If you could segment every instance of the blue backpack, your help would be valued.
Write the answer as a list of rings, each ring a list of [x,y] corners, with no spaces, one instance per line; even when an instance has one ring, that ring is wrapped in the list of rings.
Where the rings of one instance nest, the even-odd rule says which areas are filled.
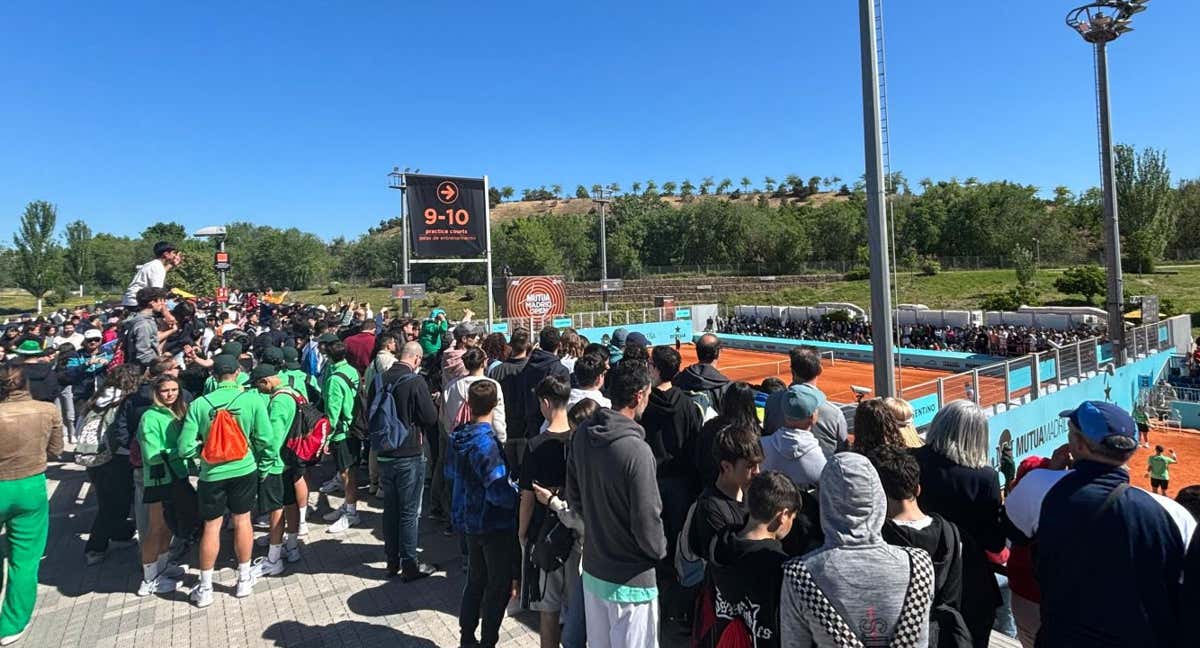
[[[420,378],[415,374],[405,374],[389,388],[385,389],[381,373],[376,373],[372,382],[373,396],[367,412],[368,439],[372,450],[379,452],[389,452],[400,448],[405,442],[409,434],[408,428],[398,415],[393,394],[396,387],[414,378]]]

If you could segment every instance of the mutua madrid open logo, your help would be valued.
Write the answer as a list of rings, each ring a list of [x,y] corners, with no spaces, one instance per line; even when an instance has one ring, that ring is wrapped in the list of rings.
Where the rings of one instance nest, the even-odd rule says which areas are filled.
[[[562,276],[527,276],[509,278],[506,293],[506,316],[511,317],[542,317],[565,314],[566,308],[565,282]]]

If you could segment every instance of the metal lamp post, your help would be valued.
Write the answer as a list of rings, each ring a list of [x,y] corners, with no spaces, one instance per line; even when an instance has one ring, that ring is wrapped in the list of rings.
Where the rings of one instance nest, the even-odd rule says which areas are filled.
[[[400,217],[402,229],[401,235],[403,240],[402,247],[402,283],[410,284],[409,246],[408,221],[405,215],[405,201],[407,186],[405,173],[400,172],[399,167],[394,167],[392,172],[388,174],[389,188],[399,190],[401,194],[400,209]],[[406,318],[411,316],[410,299],[405,296],[402,300],[402,313]]]
[[[1114,159],[1112,143],[1106,45],[1123,34],[1133,30],[1130,24],[1132,16],[1145,10],[1148,0],[1104,0],[1071,10],[1066,19],[1068,25],[1094,47],[1096,71],[1097,97],[1106,242],[1108,335],[1112,344],[1114,359],[1118,366],[1124,365],[1127,357],[1124,336],[1123,307],[1123,283]]]
[[[600,287],[604,312],[609,310],[607,283],[608,278],[607,267],[606,240],[606,223],[605,210],[606,206],[611,200],[611,192],[606,192],[605,188],[597,188],[594,192],[593,202],[597,205],[599,217],[600,233],[599,249],[601,278]]]

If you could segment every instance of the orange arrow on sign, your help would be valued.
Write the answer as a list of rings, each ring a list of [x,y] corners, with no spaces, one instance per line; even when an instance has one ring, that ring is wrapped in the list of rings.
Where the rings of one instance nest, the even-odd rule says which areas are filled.
[[[440,192],[444,200],[447,202],[453,201],[456,195],[456,191],[453,185],[454,184],[446,183],[441,188]]]

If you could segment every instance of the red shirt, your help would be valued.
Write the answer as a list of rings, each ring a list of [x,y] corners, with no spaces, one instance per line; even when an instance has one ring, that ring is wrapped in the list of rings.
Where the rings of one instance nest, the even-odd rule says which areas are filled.
[[[347,360],[351,366],[358,370],[360,375],[364,375],[366,368],[371,361],[371,357],[375,347],[376,337],[374,331],[363,331],[348,337],[344,341],[347,353]]]

